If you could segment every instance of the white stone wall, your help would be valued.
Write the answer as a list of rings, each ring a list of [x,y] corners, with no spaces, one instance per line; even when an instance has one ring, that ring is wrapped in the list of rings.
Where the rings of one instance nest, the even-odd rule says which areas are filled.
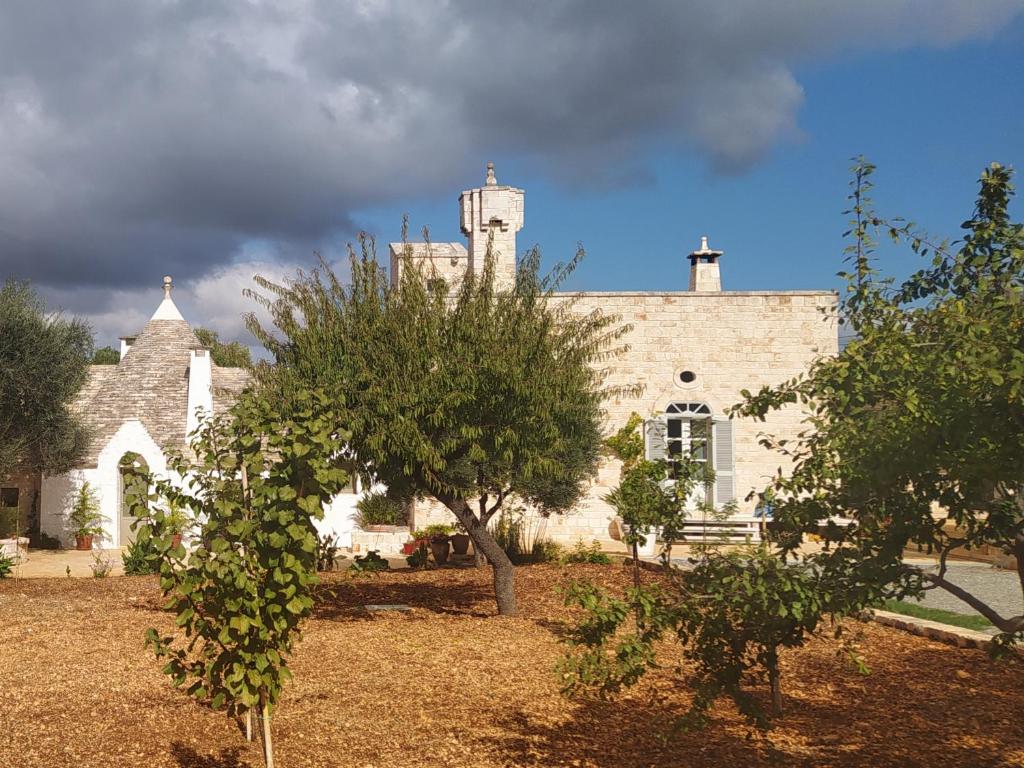
[[[154,475],[180,484],[183,478],[168,470],[165,456],[138,420],[131,420],[124,423],[100,453],[97,467],[74,470],[62,475],[43,478],[41,496],[41,530],[49,535],[57,537],[66,546],[74,546],[74,541],[67,533],[66,520],[76,494],[84,482],[89,482],[98,497],[102,519],[103,535],[94,545],[106,548],[117,548],[127,545],[126,541],[121,541],[119,519],[122,496],[119,463],[125,453],[133,452],[141,455]],[[314,522],[321,535],[331,534],[338,536],[339,546],[349,547],[355,525],[353,519],[360,494],[348,492],[337,495],[325,508],[323,519]]]
[[[66,518],[76,494],[84,482],[89,482],[97,496],[102,517],[103,537],[94,544],[107,548],[117,548],[127,543],[120,541],[119,520],[121,501],[121,480],[119,462],[126,453],[133,452],[142,456],[151,472],[158,477],[170,477],[163,454],[140,421],[133,419],[125,422],[101,451],[95,468],[77,469],[59,476],[43,477],[41,498],[41,531],[60,539],[65,546],[73,546],[74,542],[67,532]]]

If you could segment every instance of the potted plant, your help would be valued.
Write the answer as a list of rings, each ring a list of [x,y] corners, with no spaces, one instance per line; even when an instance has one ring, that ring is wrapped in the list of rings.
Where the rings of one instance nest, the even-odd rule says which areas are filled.
[[[452,534],[450,538],[453,554],[461,556],[467,555],[471,539],[460,522],[456,527],[456,532]]]
[[[437,565],[442,565],[446,563],[449,557],[451,536],[455,529],[451,525],[443,524],[434,524],[426,527],[425,532],[429,538],[430,551]]]
[[[365,494],[356,504],[357,513],[355,519],[356,524],[361,530],[371,532],[393,532],[396,527],[407,525],[407,516],[405,507],[400,500],[389,497],[386,493],[378,492]]]
[[[178,504],[171,504],[168,512],[165,518],[165,523],[167,530],[171,535],[171,546],[175,548],[180,545],[182,538],[182,534],[187,527],[189,522],[189,518],[184,509]]]
[[[68,517],[69,532],[75,538],[76,550],[88,551],[92,549],[94,537],[102,533],[99,505],[95,492],[87,481],[82,484],[77,493]]]

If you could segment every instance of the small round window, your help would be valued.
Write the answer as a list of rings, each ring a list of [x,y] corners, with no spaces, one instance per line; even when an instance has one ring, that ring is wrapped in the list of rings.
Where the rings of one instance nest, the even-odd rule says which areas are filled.
[[[696,375],[693,371],[689,370],[682,370],[678,375],[679,381],[683,384],[691,384],[696,381]]]

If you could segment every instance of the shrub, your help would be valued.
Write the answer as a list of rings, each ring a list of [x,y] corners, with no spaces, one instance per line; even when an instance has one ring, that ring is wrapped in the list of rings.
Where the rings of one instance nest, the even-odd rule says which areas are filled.
[[[0,579],[6,578],[12,571],[15,563],[13,559],[4,555],[0,555]]]
[[[158,573],[159,569],[158,553],[151,538],[145,538],[145,540],[138,540],[130,542],[122,556],[122,562],[125,575],[148,575]]]
[[[419,547],[410,555],[406,557],[407,564],[412,568],[420,568],[426,566],[429,558],[427,550],[423,547]]]
[[[318,536],[317,557],[317,563],[316,567],[318,571],[329,571],[334,570],[337,553],[339,548],[337,535],[327,535],[325,536]]]
[[[531,553],[531,557],[534,562],[562,562],[567,555],[563,546],[553,541],[547,540],[536,540]]]
[[[601,551],[601,547],[598,541],[592,541],[589,545],[580,540],[575,545],[571,551],[565,557],[565,562],[573,564],[589,564],[608,565],[612,562],[608,555]]]
[[[364,530],[373,525],[407,525],[407,515],[403,504],[399,501],[390,497],[386,493],[374,492],[361,497],[356,505],[357,510],[356,523],[360,528]]]
[[[375,550],[371,550],[364,556],[357,556],[349,570],[355,574],[372,574],[384,571],[389,570],[390,566],[388,561],[384,558],[380,556],[379,552]]]
[[[90,565],[94,578],[104,578],[109,575],[113,568],[113,562],[108,558],[104,556],[98,551],[93,555],[93,561]]]

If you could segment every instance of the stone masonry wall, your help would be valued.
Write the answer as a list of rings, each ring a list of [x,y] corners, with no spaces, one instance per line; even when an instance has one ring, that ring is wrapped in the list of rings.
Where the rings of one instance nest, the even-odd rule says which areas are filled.
[[[740,390],[778,384],[805,371],[816,357],[838,353],[834,292],[642,292],[600,293],[567,294],[581,313],[598,309],[617,314],[634,327],[624,339],[631,349],[612,365],[608,384],[644,383],[644,393],[639,398],[606,402],[608,434],[620,427],[634,410],[645,417],[663,413],[671,402],[705,402],[717,417],[740,400]],[[780,465],[785,466],[785,458],[759,446],[757,437],[764,432],[794,439],[803,424],[800,409],[793,407],[771,415],[765,423],[739,419],[734,426],[736,494],[741,514],[751,514],[754,503],[744,501],[750,491],[762,488]],[[553,517],[546,526],[547,537],[564,544],[593,539],[608,543],[612,509],[601,499],[618,483],[619,463],[610,460],[602,465],[585,498],[570,514]],[[452,522],[450,513],[435,503],[417,504],[414,521],[418,527],[431,522]],[[690,385],[681,384],[678,374],[684,370],[694,371],[697,379]]]

